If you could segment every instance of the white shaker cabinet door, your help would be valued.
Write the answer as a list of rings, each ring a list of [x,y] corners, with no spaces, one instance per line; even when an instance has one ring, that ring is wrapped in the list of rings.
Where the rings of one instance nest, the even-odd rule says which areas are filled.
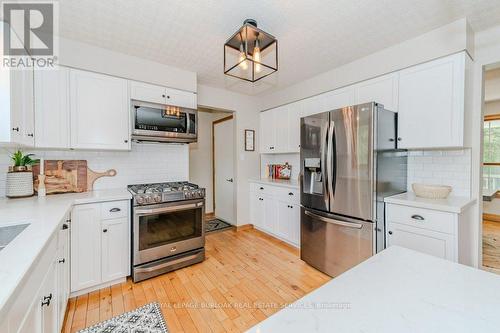
[[[130,150],[130,134],[129,121],[130,117],[128,85],[126,80],[110,76],[77,70],[70,70],[71,137],[71,148],[90,149],[123,150]]]
[[[424,148],[463,147],[464,142],[464,107],[465,65],[466,57],[465,53],[459,53],[400,71],[399,80],[398,141],[398,147],[403,149]]]
[[[252,193],[254,192],[250,193],[251,222],[254,226],[258,228],[262,228],[264,224],[263,222],[265,211],[264,213],[265,207],[263,202],[263,198],[257,193]]]
[[[343,88],[332,91],[327,92],[323,94],[319,95],[319,99],[320,103],[317,107],[317,111],[312,114],[323,112],[330,111],[344,107],[350,106],[354,104],[354,86],[349,86],[344,88]]]
[[[134,81],[129,81],[130,89],[130,98],[134,100],[152,103],[165,104],[166,98],[166,89],[165,87]]]
[[[275,137],[276,139],[276,132],[274,127],[275,115],[272,110],[268,110],[260,113],[260,153],[273,153],[275,150],[276,142]]]
[[[355,85],[355,104],[374,102],[384,105],[385,109],[396,112],[398,111],[398,83],[399,73],[392,73],[387,75],[386,75],[362,82]]]
[[[78,205],[74,207],[72,212],[71,235],[71,291],[73,292],[97,285],[101,282],[101,235],[100,204],[86,204],[84,205]]]
[[[300,120],[302,116],[302,104],[297,102],[288,105],[288,151],[292,153],[296,152],[296,153],[300,152]]]
[[[58,67],[57,69],[51,70],[39,70],[35,71],[34,82],[35,104],[35,146],[41,148],[70,148],[70,119],[69,96],[69,69],[64,67]]]
[[[129,217],[122,218],[103,220],[101,224],[102,242],[102,260],[101,264],[102,278],[102,282],[110,281],[121,278],[128,275],[128,262],[129,248],[127,240],[129,239],[128,235],[129,225]]]
[[[419,228],[397,223],[389,222],[387,226],[387,245],[389,246],[396,245],[431,255],[449,260],[456,261],[454,250],[454,236],[452,235],[443,233],[421,228]]]
[[[183,91],[175,89],[170,88],[166,88],[166,104],[176,106],[193,109],[197,109],[197,96],[194,92]]]
[[[275,109],[271,111],[274,115],[275,145],[274,152],[281,153],[288,152],[289,146],[289,132],[288,105],[282,106]]]

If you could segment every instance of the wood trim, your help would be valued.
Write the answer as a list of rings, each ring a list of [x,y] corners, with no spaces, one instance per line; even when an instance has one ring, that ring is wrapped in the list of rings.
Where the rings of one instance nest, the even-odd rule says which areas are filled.
[[[496,222],[500,222],[500,215],[492,214],[483,213],[483,220],[491,221]]]
[[[234,119],[232,113],[231,115],[214,121],[212,123],[212,194],[213,210],[215,214],[215,205],[216,207],[215,198],[215,137],[214,132],[215,134],[215,125],[222,122],[223,122]]]
[[[500,114],[494,114],[492,115],[488,115],[484,116],[484,121],[487,121],[500,120]]]
[[[252,229],[254,228],[253,224],[243,224],[245,225],[236,226],[236,231],[242,231]]]

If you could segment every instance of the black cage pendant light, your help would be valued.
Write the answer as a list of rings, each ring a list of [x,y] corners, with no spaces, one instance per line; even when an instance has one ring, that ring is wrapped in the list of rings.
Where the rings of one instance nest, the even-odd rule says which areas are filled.
[[[257,22],[252,19],[246,19],[242,27],[228,39],[224,45],[224,73],[228,75],[252,82],[255,82],[277,71],[278,69],[278,43],[275,37],[257,28]]]

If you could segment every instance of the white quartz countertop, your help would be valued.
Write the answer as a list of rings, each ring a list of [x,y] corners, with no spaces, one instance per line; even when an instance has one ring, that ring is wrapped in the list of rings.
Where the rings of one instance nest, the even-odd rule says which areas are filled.
[[[455,213],[461,213],[467,208],[475,203],[477,199],[472,199],[467,197],[451,196],[446,199],[430,199],[417,197],[413,192],[408,192],[400,194],[394,196],[386,197],[384,201],[387,203],[397,204],[402,205],[427,209],[443,211]]]
[[[0,227],[9,225],[29,223],[30,225],[23,231],[0,252],[0,313],[30,270],[47,243],[56,231],[58,226],[73,205],[100,202],[131,199],[131,194],[125,189],[114,189],[71,194],[52,195],[44,197],[34,197],[19,199],[0,199]]]
[[[500,276],[396,246],[392,246],[332,280],[291,305],[251,328],[248,332],[256,333],[279,332],[295,333],[314,332],[362,332],[366,333],[437,332],[497,332],[500,326],[500,298],[495,296],[500,290]]]
[[[295,189],[299,189],[299,182],[296,180],[289,179],[291,180],[276,179],[262,178],[260,179],[252,179],[248,181],[252,183],[257,183],[267,185],[268,185],[291,188]]]

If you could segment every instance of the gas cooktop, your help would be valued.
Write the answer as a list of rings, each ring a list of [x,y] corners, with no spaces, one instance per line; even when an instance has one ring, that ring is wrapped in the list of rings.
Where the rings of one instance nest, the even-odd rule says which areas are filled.
[[[187,182],[166,182],[164,183],[140,184],[127,186],[129,191],[133,196],[134,205],[144,205],[185,200],[197,199],[201,199],[205,197],[205,189],[198,186],[198,185]]]

